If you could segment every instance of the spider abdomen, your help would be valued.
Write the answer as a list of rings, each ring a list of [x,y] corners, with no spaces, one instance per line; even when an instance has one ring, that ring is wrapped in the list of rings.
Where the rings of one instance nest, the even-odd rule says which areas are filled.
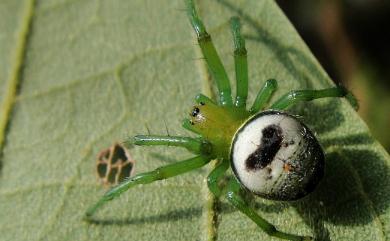
[[[264,111],[252,117],[239,128],[233,139],[230,156],[234,173],[243,186],[252,192],[258,195],[269,199],[278,200],[296,200],[310,193],[316,186],[322,177],[324,170],[324,154],[318,142],[310,130],[301,122],[295,117],[284,112],[272,111]]]

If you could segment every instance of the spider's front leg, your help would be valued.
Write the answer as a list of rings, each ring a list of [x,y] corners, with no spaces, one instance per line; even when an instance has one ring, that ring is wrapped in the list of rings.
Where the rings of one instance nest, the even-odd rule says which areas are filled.
[[[276,227],[267,221],[258,214],[257,215],[256,211],[249,207],[245,200],[241,197],[240,192],[246,192],[243,188],[242,190],[240,183],[233,177],[229,182],[224,191],[229,202],[247,216],[253,221],[265,232],[269,235],[283,239],[295,241],[306,241],[313,240],[313,238],[308,236],[300,236],[279,231]]]
[[[241,34],[241,25],[238,17],[232,17],[230,21],[231,25],[231,29],[233,37],[234,47],[234,59],[236,78],[236,83],[237,91],[236,98],[234,103],[236,107],[245,109],[248,93],[248,70],[247,55],[247,51],[245,45],[245,41]]]
[[[258,112],[264,108],[270,100],[273,94],[276,90],[278,85],[277,86],[277,81],[274,79],[270,79],[266,81],[263,86],[258,93],[256,98],[252,106],[249,111],[252,114],[254,114]]]
[[[130,142],[136,145],[159,145],[183,147],[194,153],[198,154],[198,156],[179,162],[160,167],[150,172],[142,173],[130,178],[116,186],[104,194],[102,198],[94,205],[89,208],[86,213],[86,219],[90,218],[99,208],[109,201],[119,196],[124,192],[133,187],[140,184],[148,184],[160,180],[169,178],[188,172],[201,167],[209,163],[212,157],[207,154],[211,151],[211,144],[199,138],[182,137],[174,136],[145,136],[135,136]]]
[[[207,32],[205,27],[202,21],[199,17],[196,11],[193,0],[186,0],[186,4],[188,16],[191,24],[195,31],[200,48],[209,68],[209,69],[217,84],[219,95],[219,101],[220,105],[230,107],[234,104],[232,102],[231,89],[229,79],[225,69],[212,41],[210,36]]]

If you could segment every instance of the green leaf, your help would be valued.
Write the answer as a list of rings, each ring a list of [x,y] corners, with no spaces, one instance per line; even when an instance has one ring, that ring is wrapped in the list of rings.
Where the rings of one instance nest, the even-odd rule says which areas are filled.
[[[100,221],[91,224],[81,220],[86,208],[99,198],[104,191],[95,174],[96,157],[99,151],[129,135],[147,133],[146,125],[153,134],[165,134],[167,128],[171,134],[188,134],[179,126],[193,103],[192,96],[210,88],[210,82],[185,13],[183,1],[122,0],[110,1],[87,0],[79,1],[25,1],[3,0],[0,4],[0,132],[3,139],[0,172],[0,226],[1,240],[210,240],[218,236],[218,240],[272,240],[250,220],[223,201],[218,213],[218,222],[212,222],[213,211],[205,183],[207,168],[167,180],[139,187],[129,191],[105,207],[96,217]],[[251,203],[263,216],[282,230],[297,234],[313,235],[321,240],[389,240],[390,228],[390,157],[377,141],[372,138],[366,125],[345,100],[327,99],[298,105],[289,111],[300,116],[317,134],[326,152],[326,176],[313,194],[302,200],[292,203],[272,202],[257,198]],[[237,14],[242,20],[249,56],[250,102],[266,78],[278,79],[280,88],[276,97],[292,89],[329,87],[332,83],[284,15],[273,1],[220,0],[216,1],[198,1],[199,10],[231,77],[233,78],[232,40],[229,29],[229,18]],[[155,147],[130,149],[136,161],[136,172],[140,173],[191,156],[187,151]]]

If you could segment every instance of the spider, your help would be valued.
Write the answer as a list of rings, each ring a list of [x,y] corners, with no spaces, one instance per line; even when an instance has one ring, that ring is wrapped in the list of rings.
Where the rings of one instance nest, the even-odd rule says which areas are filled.
[[[241,26],[238,17],[231,18],[231,29],[234,45],[234,57],[237,92],[233,102],[229,79],[215,48],[210,36],[196,11],[193,0],[186,0],[187,13],[191,24],[195,31],[202,53],[218,89],[218,102],[199,93],[195,98],[195,104],[190,113],[190,117],[185,119],[182,126],[186,129],[198,135],[196,137],[145,135],[138,135],[128,140],[129,144],[148,146],[158,145],[182,147],[195,154],[193,158],[158,168],[152,171],[136,175],[124,181],[104,194],[98,202],[87,210],[86,217],[90,218],[102,205],[115,198],[136,185],[149,183],[183,174],[204,166],[212,160],[217,159],[217,164],[207,177],[207,183],[211,193],[218,198],[224,195],[232,205],[252,220],[268,235],[289,240],[313,240],[308,236],[300,236],[280,231],[273,225],[260,216],[246,202],[242,195],[249,192],[267,199],[283,201],[289,201],[296,200],[305,196],[315,189],[324,173],[324,154],[320,145],[308,127],[298,119],[283,110],[299,102],[312,100],[327,97],[345,97],[349,92],[341,86],[317,90],[294,90],[287,93],[270,105],[267,104],[277,88],[277,81],[273,79],[267,80],[255,99],[253,105],[247,110],[246,106],[248,91],[248,80],[247,51],[245,47],[245,41],[241,34]],[[230,167],[235,175],[224,186],[219,182]],[[264,110],[266,106],[270,107]]]

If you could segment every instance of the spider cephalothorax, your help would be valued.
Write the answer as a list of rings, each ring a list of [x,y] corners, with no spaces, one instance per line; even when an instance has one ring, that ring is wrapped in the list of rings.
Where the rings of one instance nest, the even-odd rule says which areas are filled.
[[[211,39],[197,13],[192,0],[186,0],[190,22],[194,29],[204,57],[218,88],[218,102],[200,94],[195,97],[196,105],[191,109],[189,118],[184,120],[183,127],[197,134],[198,137],[139,135],[134,137],[127,141],[130,145],[162,145],[183,147],[196,155],[195,157],[176,163],[161,167],[153,171],[136,175],[132,177],[110,190],[93,206],[87,212],[88,219],[101,206],[135,185],[145,184],[179,175],[204,166],[213,159],[217,159],[218,163],[208,176],[207,181],[210,191],[217,197],[224,195],[231,204],[251,219],[263,230],[270,235],[284,239],[295,240],[311,240],[311,237],[285,233],[276,229],[273,225],[265,220],[250,207],[240,195],[244,192],[250,192],[265,198],[277,200],[293,200],[303,197],[312,191],[322,178],[324,170],[324,154],[317,140],[308,127],[295,117],[283,111],[288,107],[300,101],[309,101],[320,98],[329,97],[342,97],[348,94],[347,90],[341,86],[318,90],[297,90],[289,92],[270,105],[268,103],[277,88],[277,81],[273,79],[267,80],[257,96],[252,106],[247,110],[246,106],[248,90],[247,52],[245,48],[245,42],[240,33],[240,24],[238,18],[231,18],[231,27],[233,36],[237,94],[233,101],[228,77]],[[227,184],[223,185],[218,182],[231,167],[235,175]]]

